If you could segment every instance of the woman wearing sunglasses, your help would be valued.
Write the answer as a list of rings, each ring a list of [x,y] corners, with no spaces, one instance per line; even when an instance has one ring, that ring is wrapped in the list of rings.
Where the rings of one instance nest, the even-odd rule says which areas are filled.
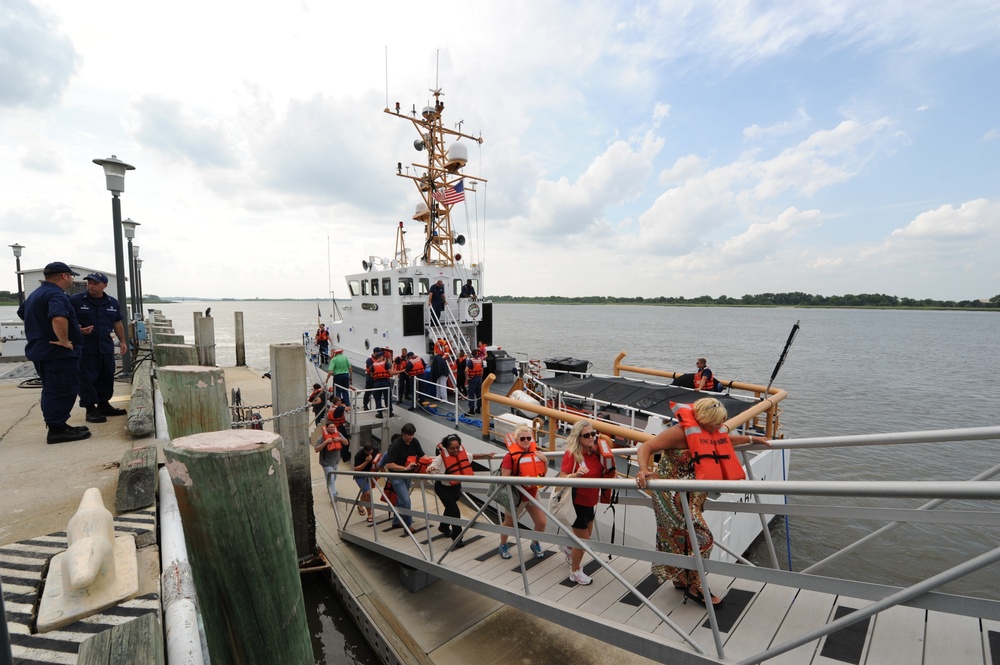
[[[601,479],[603,473],[603,466],[597,447],[597,432],[588,420],[582,420],[575,423],[568,436],[560,470],[560,477]],[[595,516],[595,507],[599,501],[600,489],[594,488],[573,488],[572,493],[573,504],[576,512],[576,519],[571,526],[574,533],[579,539],[589,539],[592,533]],[[593,580],[580,568],[585,550],[575,547],[562,547],[562,551],[571,568],[569,579],[579,585],[589,585]]]
[[[545,477],[548,467],[547,463],[543,457],[537,454],[531,428],[521,425],[514,431],[514,443],[509,445],[509,451],[501,461],[501,476]],[[547,521],[544,512],[535,504],[523,498],[521,490],[536,498],[539,486],[515,486],[520,491],[512,491],[519,513],[522,503],[531,517],[536,531],[545,532]],[[508,536],[503,533],[500,537],[499,555],[504,559],[510,559],[512,555],[507,544]],[[544,558],[544,554],[538,541],[534,539],[529,547],[536,558]],[[507,509],[502,525],[506,527],[512,527],[514,517],[507,506],[503,506]]]

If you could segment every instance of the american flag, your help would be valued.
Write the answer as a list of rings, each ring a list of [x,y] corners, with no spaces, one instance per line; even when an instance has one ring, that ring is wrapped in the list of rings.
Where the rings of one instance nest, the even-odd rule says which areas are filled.
[[[464,180],[460,180],[454,187],[448,187],[444,189],[433,191],[432,196],[439,202],[448,206],[464,201]]]

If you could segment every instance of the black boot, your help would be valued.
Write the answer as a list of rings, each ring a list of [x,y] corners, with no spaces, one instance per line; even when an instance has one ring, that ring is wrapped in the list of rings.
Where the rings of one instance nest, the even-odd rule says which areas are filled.
[[[48,430],[46,444],[54,444],[85,439],[90,437],[91,433],[87,427],[83,426],[69,426],[64,424],[59,426],[49,426]]]
[[[104,423],[107,419],[105,415],[96,407],[88,407],[86,410],[86,421],[92,423]]]
[[[128,410],[114,407],[107,402],[97,405],[97,411],[104,416],[122,416],[127,414]]]

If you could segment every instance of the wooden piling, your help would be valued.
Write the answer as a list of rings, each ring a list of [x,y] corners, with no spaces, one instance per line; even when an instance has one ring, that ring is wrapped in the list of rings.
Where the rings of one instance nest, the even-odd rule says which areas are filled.
[[[197,433],[229,430],[232,422],[228,401],[223,369],[194,365],[160,367],[156,372],[164,405],[164,410],[170,438],[174,439]]]
[[[246,367],[246,352],[244,334],[244,325],[243,312],[235,312],[235,333],[236,355],[236,367]]]
[[[203,618],[212,665],[285,663],[311,665],[314,661],[293,540],[285,459],[280,435],[261,430],[227,430],[176,438],[163,449],[176,496]]]
[[[214,318],[210,316],[200,316],[195,319],[195,343],[198,355],[198,364],[205,366],[212,367],[216,366],[215,340],[214,325]]]
[[[314,505],[311,482],[310,455],[312,448],[310,444],[309,429],[312,416],[309,408],[293,414],[282,416],[273,421],[274,431],[281,435],[284,442],[296,551],[300,559],[313,555],[316,550]],[[272,412],[276,415],[288,412],[306,404],[307,382],[303,345],[294,343],[270,344],[269,351],[271,374]]]
[[[182,344],[158,344],[154,346],[153,351],[157,366],[162,367],[178,365],[198,365],[198,358],[196,349],[194,345]]]
[[[152,341],[154,346],[161,344],[184,344],[185,340],[183,334],[159,332],[154,332],[151,336]]]

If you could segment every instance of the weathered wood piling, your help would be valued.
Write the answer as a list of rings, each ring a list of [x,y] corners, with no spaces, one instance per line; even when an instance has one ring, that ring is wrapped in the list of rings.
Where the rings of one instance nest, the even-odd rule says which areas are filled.
[[[195,365],[159,367],[157,371],[157,376],[164,403],[164,411],[170,437],[174,439],[196,433],[228,430],[232,422],[226,391],[224,372],[221,368],[211,368]]]
[[[261,430],[225,430],[177,438],[163,448],[182,519],[184,534],[202,610],[211,661],[214,665],[260,663],[310,664],[314,662],[295,550],[285,460],[280,435]]]

